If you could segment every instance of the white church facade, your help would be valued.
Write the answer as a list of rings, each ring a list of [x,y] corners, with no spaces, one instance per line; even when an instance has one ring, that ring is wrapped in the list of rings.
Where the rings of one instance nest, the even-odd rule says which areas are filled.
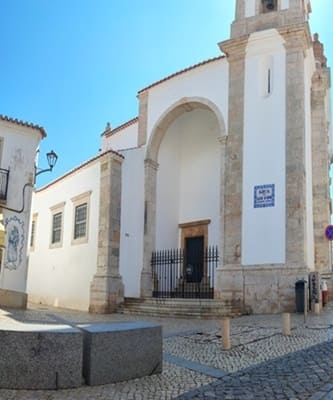
[[[205,298],[239,306],[243,312],[277,312],[295,309],[295,281],[308,277],[309,271],[317,271],[328,280],[332,275],[330,244],[323,235],[331,217],[329,172],[331,160],[330,73],[318,35],[311,36],[308,22],[311,9],[310,0],[237,0],[235,19],[231,27],[231,38],[218,44],[223,54],[163,79],[139,91],[138,117],[114,129],[108,124],[102,136],[101,152],[95,157],[34,193],[32,217],[34,228],[29,258],[28,293],[33,302],[98,312],[112,312],[127,298],[169,297],[174,298]]]

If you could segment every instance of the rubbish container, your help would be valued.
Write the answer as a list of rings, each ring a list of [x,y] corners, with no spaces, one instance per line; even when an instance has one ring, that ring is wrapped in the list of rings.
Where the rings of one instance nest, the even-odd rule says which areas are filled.
[[[296,304],[296,312],[302,313],[304,312],[305,302],[305,293],[307,280],[300,280],[295,283]]]
[[[328,289],[326,280],[322,280],[321,284],[322,298],[322,305],[323,307],[327,304],[328,300]]]

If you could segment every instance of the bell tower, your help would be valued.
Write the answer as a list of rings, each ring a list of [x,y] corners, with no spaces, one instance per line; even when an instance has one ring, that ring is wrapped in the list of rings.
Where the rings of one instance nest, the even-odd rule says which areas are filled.
[[[281,312],[295,307],[295,281],[308,277],[308,273],[315,268],[314,239],[313,171],[314,155],[312,151],[313,134],[312,123],[312,78],[316,70],[314,51],[308,21],[311,10],[310,0],[236,0],[235,19],[231,26],[231,38],[218,45],[226,55],[229,66],[229,94],[228,133],[226,149],[223,243],[223,260],[218,271],[216,297],[243,305],[248,312]]]
[[[261,30],[297,24],[306,22],[308,20],[311,9],[310,0],[236,0],[236,8],[235,19],[231,27],[231,38],[233,38],[248,34]]]

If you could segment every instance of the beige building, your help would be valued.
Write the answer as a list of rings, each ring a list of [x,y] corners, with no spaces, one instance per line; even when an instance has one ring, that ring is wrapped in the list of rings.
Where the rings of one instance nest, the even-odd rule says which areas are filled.
[[[235,19],[231,26],[230,38],[218,44],[222,54],[159,81],[139,91],[138,117],[113,130],[108,124],[102,136],[102,154],[36,193],[33,213],[38,216],[35,247],[31,250],[28,291],[35,301],[98,312],[111,312],[126,298],[148,299],[159,298],[206,300],[212,304],[237,308],[244,312],[278,312],[295,309],[295,283],[315,270],[330,281],[332,269],[330,246],[323,233],[331,218],[329,183],[331,153],[330,73],[318,35],[312,36],[309,25],[311,5],[309,0],[236,0]],[[75,200],[88,193],[92,201],[83,201],[88,212],[84,214],[85,240],[75,244],[76,210]],[[54,229],[62,230],[61,225],[54,226],[54,209],[68,227],[56,246],[52,241]],[[84,176],[91,168],[98,168],[94,179]],[[77,259],[77,254],[87,253],[95,256]],[[203,307],[199,300],[196,307]]]

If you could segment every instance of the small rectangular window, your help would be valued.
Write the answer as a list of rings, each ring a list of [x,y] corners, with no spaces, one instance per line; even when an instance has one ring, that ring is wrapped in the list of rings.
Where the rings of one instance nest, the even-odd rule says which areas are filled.
[[[30,243],[30,247],[34,247],[35,235],[35,229],[36,221],[34,220],[32,221],[31,230]]]
[[[75,207],[75,218],[74,235],[74,239],[76,239],[81,238],[86,236],[87,213],[87,203],[85,203]]]
[[[65,213],[64,209],[65,205],[65,202],[62,202],[55,205],[50,208],[51,215],[50,224],[51,229],[50,234],[50,248],[57,248],[62,247],[63,235],[63,226]]]
[[[32,217],[30,235],[30,251],[34,251],[36,242],[36,237],[37,221],[38,213],[34,213]]]
[[[53,215],[52,228],[52,238],[51,243],[53,244],[62,242],[61,241],[61,237],[62,219],[62,213],[60,212]]]

